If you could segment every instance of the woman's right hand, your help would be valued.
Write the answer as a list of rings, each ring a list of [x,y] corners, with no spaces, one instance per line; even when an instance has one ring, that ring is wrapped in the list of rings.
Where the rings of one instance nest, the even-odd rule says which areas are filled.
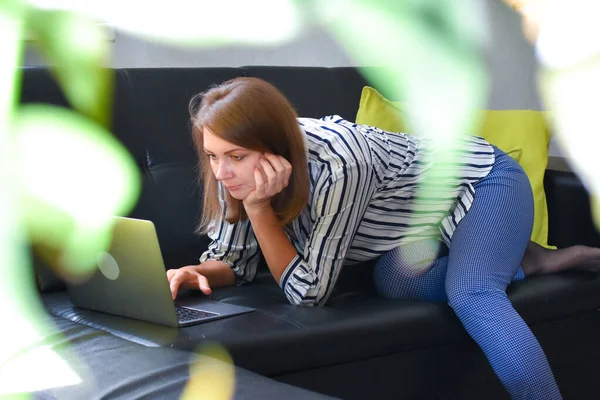
[[[206,277],[198,272],[199,265],[191,265],[175,269],[171,269],[167,271],[167,276],[173,300],[175,300],[177,296],[180,287],[187,289],[198,289],[206,295],[210,295],[212,291],[209,285]]]
[[[292,165],[283,157],[268,153],[264,153],[261,157],[254,171],[255,187],[243,200],[243,204],[247,212],[254,208],[270,207],[271,199],[278,194],[289,185],[289,181],[292,171]]]

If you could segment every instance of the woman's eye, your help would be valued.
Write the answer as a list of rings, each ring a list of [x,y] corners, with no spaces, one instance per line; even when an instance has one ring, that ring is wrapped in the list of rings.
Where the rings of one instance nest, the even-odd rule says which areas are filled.
[[[207,154],[207,156],[208,156],[210,160],[216,160],[216,156],[213,154]]]
[[[243,160],[244,156],[232,156],[232,159],[235,161],[239,161]]]

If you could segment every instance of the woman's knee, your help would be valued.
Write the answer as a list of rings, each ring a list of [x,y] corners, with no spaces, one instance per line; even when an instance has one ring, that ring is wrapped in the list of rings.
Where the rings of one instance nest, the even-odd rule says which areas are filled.
[[[506,292],[483,282],[477,283],[462,282],[449,284],[446,281],[446,292],[448,300],[448,304],[460,318],[465,315],[478,315],[481,311],[483,315],[487,315],[489,310],[494,308],[494,304],[500,301],[506,300]]]
[[[444,285],[447,259],[438,257],[444,252],[439,249],[440,242],[425,240],[403,245],[386,253],[376,262],[374,270],[374,281],[377,292],[381,297],[400,299],[415,299],[439,301],[445,300]]]
[[[407,243],[389,251],[380,258],[375,265],[387,269],[389,273],[404,278],[417,277],[430,270],[439,258],[447,254],[447,247],[440,241],[433,239],[424,239],[418,241]]]

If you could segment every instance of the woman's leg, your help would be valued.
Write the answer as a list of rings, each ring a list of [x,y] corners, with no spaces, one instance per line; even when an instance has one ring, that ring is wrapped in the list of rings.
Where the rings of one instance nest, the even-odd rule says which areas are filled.
[[[388,298],[433,301],[447,301],[445,286],[448,250],[446,244],[434,239],[426,239],[405,244],[384,254],[376,263],[374,269],[374,284],[379,295]]]
[[[529,181],[519,165],[503,153],[497,152],[497,161],[489,175],[475,186],[475,200],[467,215],[462,219],[453,235],[449,250],[446,283],[448,302],[471,336],[483,350],[495,372],[513,399],[561,399],[559,391],[544,352],[532,332],[512,306],[506,294],[506,288],[520,268],[520,264],[529,242],[533,221],[533,201]]]

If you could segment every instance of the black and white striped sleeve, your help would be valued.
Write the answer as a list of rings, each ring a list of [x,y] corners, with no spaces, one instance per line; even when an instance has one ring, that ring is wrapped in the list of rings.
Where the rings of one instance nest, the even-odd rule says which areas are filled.
[[[325,182],[319,185],[322,189],[316,195],[313,208],[315,219],[312,230],[305,245],[303,255],[298,254],[286,268],[280,281],[280,285],[291,304],[319,306],[326,302],[332,291],[361,220],[368,206],[374,187],[370,182],[373,178],[370,168],[353,163],[345,164],[331,173]]]
[[[253,231],[248,220],[241,222],[231,224],[222,219],[214,224],[208,235],[212,240],[207,251],[204,252],[200,258],[200,263],[210,260],[215,260],[223,262],[229,265],[236,275],[236,284],[240,285],[251,282],[254,278],[259,260],[259,247]]]

